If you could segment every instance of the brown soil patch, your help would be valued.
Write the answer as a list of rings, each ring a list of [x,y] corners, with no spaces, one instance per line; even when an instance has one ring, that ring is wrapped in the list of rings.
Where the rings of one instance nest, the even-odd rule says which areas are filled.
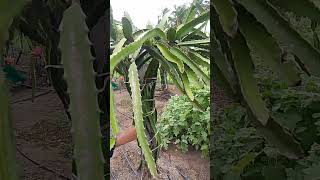
[[[189,150],[187,153],[183,153],[176,147],[173,145],[167,150],[161,150],[157,164],[159,173],[160,179],[185,180],[185,179],[194,180],[210,180],[209,165],[209,158],[201,158],[201,152],[193,150]],[[151,179],[137,170],[140,164],[141,158],[141,153],[136,141],[134,141],[116,149],[110,162],[112,179],[122,180],[133,179]],[[129,94],[125,91],[116,91],[115,96],[117,111],[117,117],[120,128],[123,130],[131,126],[132,122],[132,109]],[[167,102],[171,95],[178,94],[176,89],[170,85],[169,91],[165,93],[158,91],[156,93],[156,106],[158,113],[159,118]]]

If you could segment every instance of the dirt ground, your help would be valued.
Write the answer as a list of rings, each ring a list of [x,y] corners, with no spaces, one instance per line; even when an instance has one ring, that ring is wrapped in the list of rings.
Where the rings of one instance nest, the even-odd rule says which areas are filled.
[[[18,101],[29,98],[31,95],[31,89],[19,89],[19,91],[12,93],[12,111],[16,138],[18,166],[21,179],[26,180],[61,180],[66,179],[59,176],[58,174],[71,178],[71,146],[70,123],[66,116],[61,103],[55,92],[51,89],[46,89],[40,90],[36,95],[44,94],[44,95],[37,97],[33,103],[29,100],[18,102]],[[55,173],[45,170],[45,168],[55,171]]]
[[[18,167],[21,179],[26,180],[65,180],[61,175],[70,179],[71,165],[71,146],[70,123],[65,114],[62,104],[54,91],[48,87],[37,91],[36,96],[39,95],[33,103],[31,100],[25,100],[31,97],[31,89],[25,88],[20,88],[12,93],[12,111],[18,152],[17,150]],[[182,153],[179,149],[172,145],[167,151],[161,150],[158,162],[158,168],[161,179],[168,179],[177,180],[181,179],[200,180],[204,180],[209,179],[209,160],[201,157],[201,153],[192,149],[186,153]],[[116,149],[113,158],[110,160],[112,179],[122,180],[131,179],[141,179],[141,172],[137,170],[141,159],[141,153],[136,142],[132,142]],[[132,122],[131,116],[130,97],[126,91],[116,91],[117,112],[120,128],[125,129],[131,126]],[[160,115],[169,97],[157,92],[156,107]]]
[[[209,158],[201,158],[201,152],[190,149],[187,153],[183,153],[176,147],[173,145],[167,150],[161,150],[157,163],[160,179],[179,180],[205,180],[209,179]],[[137,170],[140,164],[141,158],[141,153],[136,141],[134,141],[116,149],[110,162],[112,179],[120,180],[135,179],[150,179],[141,172]],[[129,94],[125,91],[116,91],[115,95],[117,111],[117,118],[119,123],[120,129],[124,130],[131,126],[133,120],[131,115],[132,109]],[[156,106],[159,117],[162,112],[170,96],[162,94],[158,91],[156,95]],[[177,94],[177,92],[172,86],[170,89],[171,95]]]

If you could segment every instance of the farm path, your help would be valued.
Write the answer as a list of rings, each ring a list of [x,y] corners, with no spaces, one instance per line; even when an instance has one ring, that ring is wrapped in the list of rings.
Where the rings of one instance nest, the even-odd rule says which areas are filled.
[[[43,169],[26,158],[29,158],[37,163],[58,173],[70,178],[71,173],[71,145],[70,124],[66,116],[62,105],[56,93],[52,90],[39,90],[36,95],[39,94],[45,94],[45,95],[37,97],[34,102],[30,100],[19,102],[19,100],[31,97],[31,89],[19,89],[12,93],[12,102],[11,106],[12,110],[16,140],[18,151],[17,150],[18,167],[21,179],[26,180],[64,180],[56,174]]]
[[[182,180],[188,179],[189,180],[209,180],[209,158],[201,158],[201,152],[190,149],[187,153],[183,153],[173,145],[167,150],[161,150],[157,165],[158,165],[159,174],[161,179]],[[115,149],[113,157],[110,161],[112,180],[141,179],[141,171],[137,170],[140,164],[141,157],[139,148],[136,141],[134,141]],[[132,125],[132,110],[130,96],[125,90],[120,91],[115,91],[116,109],[118,122],[121,130],[124,130]],[[156,106],[159,118],[168,100],[168,96],[164,97],[160,91],[156,91]],[[177,94],[177,91],[172,87],[170,87],[169,91],[171,95]],[[143,179],[150,179],[143,175]]]

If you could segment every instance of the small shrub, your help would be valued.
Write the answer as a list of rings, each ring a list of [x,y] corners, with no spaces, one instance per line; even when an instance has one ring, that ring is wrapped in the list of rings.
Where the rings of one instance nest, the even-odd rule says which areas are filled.
[[[158,124],[158,132],[160,136],[162,141],[160,146],[166,149],[170,143],[178,144],[182,151],[184,152],[188,151],[188,146],[191,145],[196,149],[200,149],[205,157],[208,155],[209,147],[209,139],[210,117],[210,99],[209,88],[207,87],[203,89],[192,88],[195,97],[202,106],[206,108],[206,111],[202,112],[199,110],[193,107],[186,96],[175,96],[171,98],[166,106],[164,111]]]

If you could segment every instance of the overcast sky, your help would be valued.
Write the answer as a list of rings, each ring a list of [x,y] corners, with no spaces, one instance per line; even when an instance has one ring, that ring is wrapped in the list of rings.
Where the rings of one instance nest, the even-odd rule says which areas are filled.
[[[140,29],[145,28],[149,20],[153,26],[157,24],[158,17],[161,13],[164,8],[168,8],[172,10],[173,10],[174,5],[181,5],[186,3],[190,4],[193,0],[111,0],[111,7],[112,5],[114,19],[118,20],[120,21],[124,14],[124,11],[128,12],[135,26]]]

